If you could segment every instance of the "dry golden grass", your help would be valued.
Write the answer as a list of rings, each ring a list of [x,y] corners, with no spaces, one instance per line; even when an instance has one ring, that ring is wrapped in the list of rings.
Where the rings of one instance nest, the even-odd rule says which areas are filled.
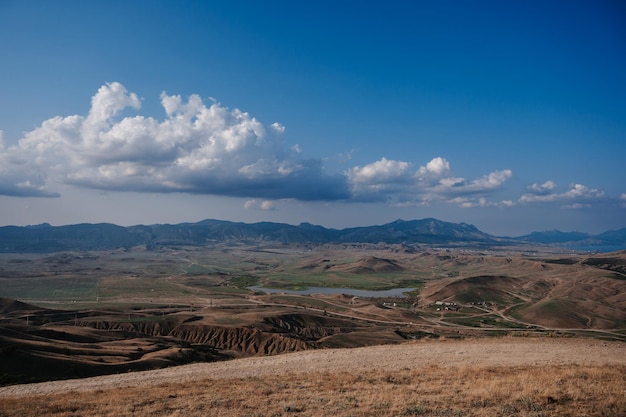
[[[122,416],[248,416],[252,417],[269,416],[464,416],[626,416],[626,366],[603,366],[569,365],[558,366],[482,367],[478,366],[448,367],[430,366],[396,371],[374,370],[351,372],[326,372],[287,374],[235,379],[202,380],[186,383],[80,392],[71,392],[41,396],[0,398],[0,417],[25,416],[35,417]]]

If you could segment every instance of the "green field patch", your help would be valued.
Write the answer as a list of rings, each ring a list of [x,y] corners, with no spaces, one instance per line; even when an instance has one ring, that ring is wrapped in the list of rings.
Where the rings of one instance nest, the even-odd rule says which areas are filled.
[[[607,278],[618,280],[626,280],[626,274],[617,273],[613,273],[608,275],[607,274]]]
[[[572,265],[576,264],[580,262],[580,260],[576,258],[566,258],[552,259],[546,258],[548,259],[541,259],[540,261],[545,263],[561,265]]]
[[[472,288],[460,291],[454,294],[454,299],[461,303],[469,304],[470,303],[489,302],[496,303],[500,305],[505,305],[514,304],[521,301],[519,298],[505,292],[493,289],[482,287]]]
[[[516,319],[520,319],[519,312],[527,308],[533,304],[526,302],[525,302],[510,307],[506,312],[507,316],[510,316]]]
[[[250,291],[246,288],[241,288],[233,286],[220,286],[222,287],[217,287],[211,290],[211,297],[214,293],[228,295],[242,295],[250,293],[248,292]]]
[[[191,289],[185,288],[166,281],[166,278],[136,277],[109,277],[100,279],[98,287],[98,295],[100,300],[104,301],[114,299],[123,299],[128,297],[137,298],[158,299],[189,295],[196,293]]]
[[[231,277],[226,281],[228,285],[230,285],[240,289],[244,289],[248,287],[257,285],[259,282],[259,277],[252,275],[236,275]]]
[[[541,310],[544,314],[559,314],[567,308],[571,309],[572,303],[568,301],[561,299],[555,298],[550,300],[537,303],[536,308]]]
[[[184,268],[185,273],[188,275],[206,275],[211,274],[217,272],[213,269],[211,269],[198,264],[192,264]]]
[[[229,277],[224,275],[219,274],[217,275],[196,275],[188,277],[189,276],[174,277],[169,280],[172,282],[179,283],[186,286],[194,287],[203,289],[212,290],[218,288],[226,283]]]
[[[404,287],[420,287],[424,284],[421,280],[393,274],[360,274],[334,273],[330,274],[322,273],[318,274],[273,275],[266,277],[261,280],[265,287],[272,288],[295,290],[304,290],[310,287],[347,288],[363,290],[378,291],[387,290]]]
[[[241,279],[237,277],[231,277],[227,275],[212,275],[208,276],[198,275],[198,276],[171,277],[169,281],[174,284],[177,283],[183,286],[190,287],[187,290],[199,295],[211,296],[211,298],[220,297],[220,294],[224,296],[235,294],[244,294],[248,293],[246,283],[253,282],[253,280]]]
[[[585,318],[580,316],[577,314],[578,306],[570,300],[558,298],[555,298],[550,300],[540,302],[531,308],[535,315],[548,316],[556,320],[561,320],[566,323],[573,322],[586,326],[587,322]]]
[[[324,310],[330,310],[334,311],[341,312],[349,310],[348,308],[342,307],[335,304],[329,303],[317,298],[311,297],[296,296],[282,295],[276,295],[269,298],[276,303],[282,303],[291,305],[295,305],[319,309]]]
[[[144,270],[146,275],[151,276],[163,276],[176,275],[182,272],[185,272],[184,268],[182,264],[177,262],[172,261],[165,263],[152,263],[145,265]]]
[[[417,330],[411,330],[407,331],[401,330],[396,330],[396,333],[405,339],[414,340],[425,339],[423,338],[432,339],[436,339],[440,337],[438,334],[434,333]]]
[[[446,314],[445,321],[447,322],[460,325],[472,327],[489,327],[518,328],[526,328],[525,325],[505,320],[500,317],[496,315],[492,315],[473,317],[460,317],[462,316],[452,317]]]
[[[42,299],[56,301],[61,301],[96,300],[97,292],[98,279],[93,277],[39,277],[35,278],[6,278],[0,279],[0,297],[20,299]]]

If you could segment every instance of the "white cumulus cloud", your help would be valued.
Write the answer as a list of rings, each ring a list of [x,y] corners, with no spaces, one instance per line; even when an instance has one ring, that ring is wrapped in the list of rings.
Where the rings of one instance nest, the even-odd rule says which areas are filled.
[[[433,175],[440,176],[450,171],[450,166],[449,162],[445,159],[441,157],[437,157],[429,161],[426,165],[419,168],[418,173],[420,176],[427,175]]]
[[[548,194],[553,190],[556,188],[556,183],[550,180],[549,180],[541,184],[534,183],[527,187],[527,190],[531,193],[537,195],[544,195]]]
[[[403,161],[391,160],[384,158],[370,164],[355,167],[346,173],[355,199],[389,201],[392,205],[405,207],[412,205],[422,205],[437,202],[446,202],[458,205],[462,207],[470,207],[498,205],[489,199],[488,195],[501,188],[505,181],[513,175],[510,170],[495,171],[477,179],[470,180],[460,177],[453,176],[450,163],[445,158],[435,157],[415,171],[411,171],[411,164]]]
[[[164,120],[141,116],[118,118],[123,109],[139,109],[141,104],[136,94],[130,92],[120,83],[114,82],[101,86],[93,97],[87,116],[56,117],[43,122],[40,127],[28,133],[12,148],[0,148],[2,163],[0,195],[55,195],[45,189],[55,182],[67,183],[85,187],[126,191],[181,192],[249,197],[292,198],[307,200],[330,200],[349,197],[345,177],[325,175],[320,161],[299,158],[297,151],[286,149],[282,137],[285,128],[277,123],[267,126],[240,109],[229,109],[215,102],[206,105],[198,95],[192,95],[185,101],[181,96],[162,93],[160,99],[166,115]],[[33,165],[42,169],[32,170]]]
[[[587,207],[591,204],[605,199],[605,192],[596,188],[590,188],[581,184],[572,184],[567,191],[561,192],[555,192],[556,184],[550,181],[541,185],[534,184],[526,188],[531,192],[521,196],[519,200],[522,203],[554,203],[561,204],[565,208],[578,208]],[[549,183],[549,187],[543,186]]]
[[[277,210],[276,203],[272,201],[266,200],[262,200],[253,199],[247,200],[244,204],[244,208],[252,210],[272,211]]]
[[[347,172],[347,176],[352,183],[359,184],[368,184],[372,185],[388,183],[406,180],[406,173],[410,166],[408,162],[389,160],[384,157],[377,161],[361,167],[357,166]]]

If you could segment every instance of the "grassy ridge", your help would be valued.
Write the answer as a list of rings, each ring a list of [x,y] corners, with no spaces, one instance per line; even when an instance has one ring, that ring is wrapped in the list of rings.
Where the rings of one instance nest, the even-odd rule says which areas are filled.
[[[382,416],[501,416],[540,417],[574,415],[617,417],[626,415],[626,399],[622,393],[626,384],[626,367],[572,366],[525,367],[443,367],[431,366],[420,369],[394,371],[376,370],[353,372],[327,372],[232,379],[195,381],[179,384],[165,383],[159,386],[123,388],[82,393],[78,392],[23,398],[0,398],[0,416],[7,417],[27,416],[36,417],[53,417],[89,415],[145,417],[159,415],[205,416],[209,415],[265,417],[270,416],[321,416],[326,415],[367,417]]]

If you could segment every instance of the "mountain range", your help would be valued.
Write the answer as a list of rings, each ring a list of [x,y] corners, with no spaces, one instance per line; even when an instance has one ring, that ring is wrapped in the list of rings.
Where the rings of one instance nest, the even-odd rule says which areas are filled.
[[[562,232],[558,231],[536,232],[515,238],[494,236],[481,231],[472,225],[464,223],[452,223],[429,218],[420,220],[399,220],[381,225],[340,229],[333,229],[307,223],[296,225],[269,222],[245,223],[216,220],[205,220],[195,223],[141,225],[125,227],[107,223],[52,226],[46,223],[33,226],[0,226],[0,253],[39,253],[72,250],[105,250],[145,245],[149,248],[180,245],[204,246],[224,242],[241,242],[248,243],[273,242],[287,244],[357,243],[423,245],[437,245],[486,247],[529,244],[553,245],[565,247],[612,248],[619,250],[626,247],[626,228],[595,235],[577,232]]]

